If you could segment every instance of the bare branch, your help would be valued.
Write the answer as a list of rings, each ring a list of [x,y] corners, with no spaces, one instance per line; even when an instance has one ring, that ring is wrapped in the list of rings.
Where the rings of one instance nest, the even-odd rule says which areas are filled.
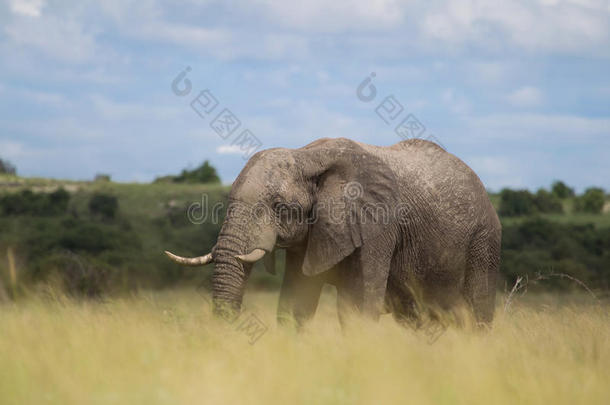
[[[523,289],[521,296],[526,295],[528,286],[530,282],[534,283],[556,277],[570,280],[585,289],[598,304],[600,302],[598,298],[592,290],[582,281],[574,277],[564,273],[558,273],[552,272],[548,274],[541,274],[539,271],[530,281],[529,275],[521,276],[518,277],[513,286],[505,301],[504,310],[505,314],[509,309],[511,304],[516,293]]]

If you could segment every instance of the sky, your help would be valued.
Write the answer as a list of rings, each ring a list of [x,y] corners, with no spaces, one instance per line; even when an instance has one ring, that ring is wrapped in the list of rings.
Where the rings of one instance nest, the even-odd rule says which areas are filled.
[[[17,165],[19,175],[87,180],[99,173],[110,174],[115,181],[143,182],[209,161],[217,168],[224,183],[231,184],[253,151],[274,147],[299,147],[321,137],[345,137],[375,145],[390,145],[412,136],[434,140],[469,164],[492,192],[505,187],[538,189],[559,178],[580,191],[592,185],[610,189],[610,0],[422,1],[377,0],[289,1],[257,0],[194,1],[126,0],[86,1],[0,0],[0,157]]]

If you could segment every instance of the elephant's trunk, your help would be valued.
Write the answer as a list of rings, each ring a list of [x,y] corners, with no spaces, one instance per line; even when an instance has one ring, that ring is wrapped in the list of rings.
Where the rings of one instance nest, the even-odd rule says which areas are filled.
[[[239,311],[241,306],[246,281],[249,275],[252,265],[239,260],[237,256],[243,253],[248,241],[244,239],[244,233],[239,231],[236,226],[229,223],[225,223],[218,238],[214,251],[215,265],[212,281],[213,296],[215,311],[219,313],[227,310],[232,311]]]
[[[276,239],[276,233],[270,221],[264,221],[265,217],[255,213],[251,208],[238,204],[230,206],[224,223],[212,253],[198,258],[185,258],[166,252],[171,259],[181,264],[194,266],[214,262],[215,266],[212,281],[212,292],[215,313],[224,316],[227,312],[234,313],[240,310],[246,282],[254,263],[264,257],[266,252],[273,251]]]

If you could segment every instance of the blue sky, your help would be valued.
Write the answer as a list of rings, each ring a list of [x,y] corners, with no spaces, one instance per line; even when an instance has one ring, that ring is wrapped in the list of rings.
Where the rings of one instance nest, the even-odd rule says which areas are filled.
[[[248,128],[264,147],[299,147],[321,137],[347,137],[372,144],[389,145],[401,140],[393,129],[402,118],[411,113],[426,129],[422,137],[432,136],[475,169],[489,189],[497,190],[505,186],[536,189],[560,178],[581,190],[594,184],[610,190],[610,0],[545,0],[494,2],[476,0],[438,1],[345,0],[323,1],[194,1],[164,2],[156,0],[87,2],[83,1],[8,0],[0,2],[0,156],[16,164],[21,175],[90,180],[97,173],[108,173],[118,181],[147,181],[208,159],[217,167],[224,182],[230,184],[245,163],[241,148],[232,144],[241,131]],[[242,124],[234,134],[223,140],[209,125],[222,108],[229,108]],[[205,88],[218,100],[218,109],[201,119],[189,104]],[[376,107],[390,95],[403,106],[403,113],[390,126],[375,113]],[[187,96],[177,96],[171,89],[173,79],[188,66],[192,91]],[[364,102],[357,97],[356,88],[374,71],[375,100]]]

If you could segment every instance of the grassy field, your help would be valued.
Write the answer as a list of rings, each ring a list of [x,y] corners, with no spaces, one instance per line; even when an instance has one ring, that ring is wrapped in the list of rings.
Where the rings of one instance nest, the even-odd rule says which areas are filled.
[[[186,207],[207,195],[212,203],[224,200],[229,188],[220,185],[126,184],[107,182],[80,182],[0,176],[0,191],[14,192],[25,188],[47,192],[63,186],[71,193],[69,215],[90,222],[87,205],[92,193],[101,192],[117,196],[120,205],[119,220],[129,221],[129,228],[138,238],[141,248],[129,254],[134,258],[120,269],[125,275],[130,271],[139,276],[136,281],[155,279],[165,290],[146,292],[138,283],[130,296],[125,288],[100,300],[73,300],[44,284],[25,285],[15,301],[0,301],[0,404],[154,404],[313,403],[352,404],[356,403],[473,404],[555,403],[559,404],[608,403],[610,389],[610,302],[597,303],[588,295],[534,294],[534,285],[526,295],[517,297],[508,312],[504,311],[504,297],[499,297],[495,327],[488,333],[430,327],[417,331],[401,328],[387,315],[378,325],[356,320],[345,334],[339,329],[332,290],[326,291],[315,321],[301,334],[276,326],[275,313],[280,276],[273,277],[258,268],[252,275],[243,315],[232,322],[212,317],[206,294],[176,286],[204,285],[211,269],[195,271],[171,264],[161,252],[169,247],[182,254],[199,254],[213,245],[219,224],[196,225],[185,220]],[[59,225],[65,218],[23,218],[3,218],[8,230],[0,234],[0,286],[9,284],[8,247],[16,246],[16,279],[22,279],[28,263],[18,255],[30,246],[18,237],[28,226]],[[544,219],[563,224],[595,224],[596,228],[610,227],[610,212],[599,216],[571,213],[564,215],[543,215]],[[529,262],[546,263],[546,245],[513,248],[524,261],[515,263],[531,272],[542,270]],[[168,219],[172,206],[183,221],[171,226]],[[503,225],[519,225],[529,218],[506,218]],[[85,252],[77,252],[87,259],[98,258]],[[121,221],[103,226],[121,228]]]
[[[244,313],[232,323],[211,316],[207,298],[194,290],[142,293],[106,301],[74,301],[49,291],[18,303],[4,303],[0,308],[0,402],[4,404],[218,404],[251,403],[270,404],[299,403],[343,404],[368,403],[461,404],[606,404],[610,395],[610,318],[607,304],[594,303],[590,296],[525,296],[515,300],[509,312],[504,312],[501,296],[493,329],[488,334],[454,329],[416,332],[399,327],[386,315],[378,325],[356,320],[346,333],[342,333],[337,322],[332,292],[326,292],[316,317],[304,333],[296,334],[289,329],[277,327],[274,314],[277,294],[256,292],[247,294]],[[253,329],[249,327],[251,319],[261,322]]]

